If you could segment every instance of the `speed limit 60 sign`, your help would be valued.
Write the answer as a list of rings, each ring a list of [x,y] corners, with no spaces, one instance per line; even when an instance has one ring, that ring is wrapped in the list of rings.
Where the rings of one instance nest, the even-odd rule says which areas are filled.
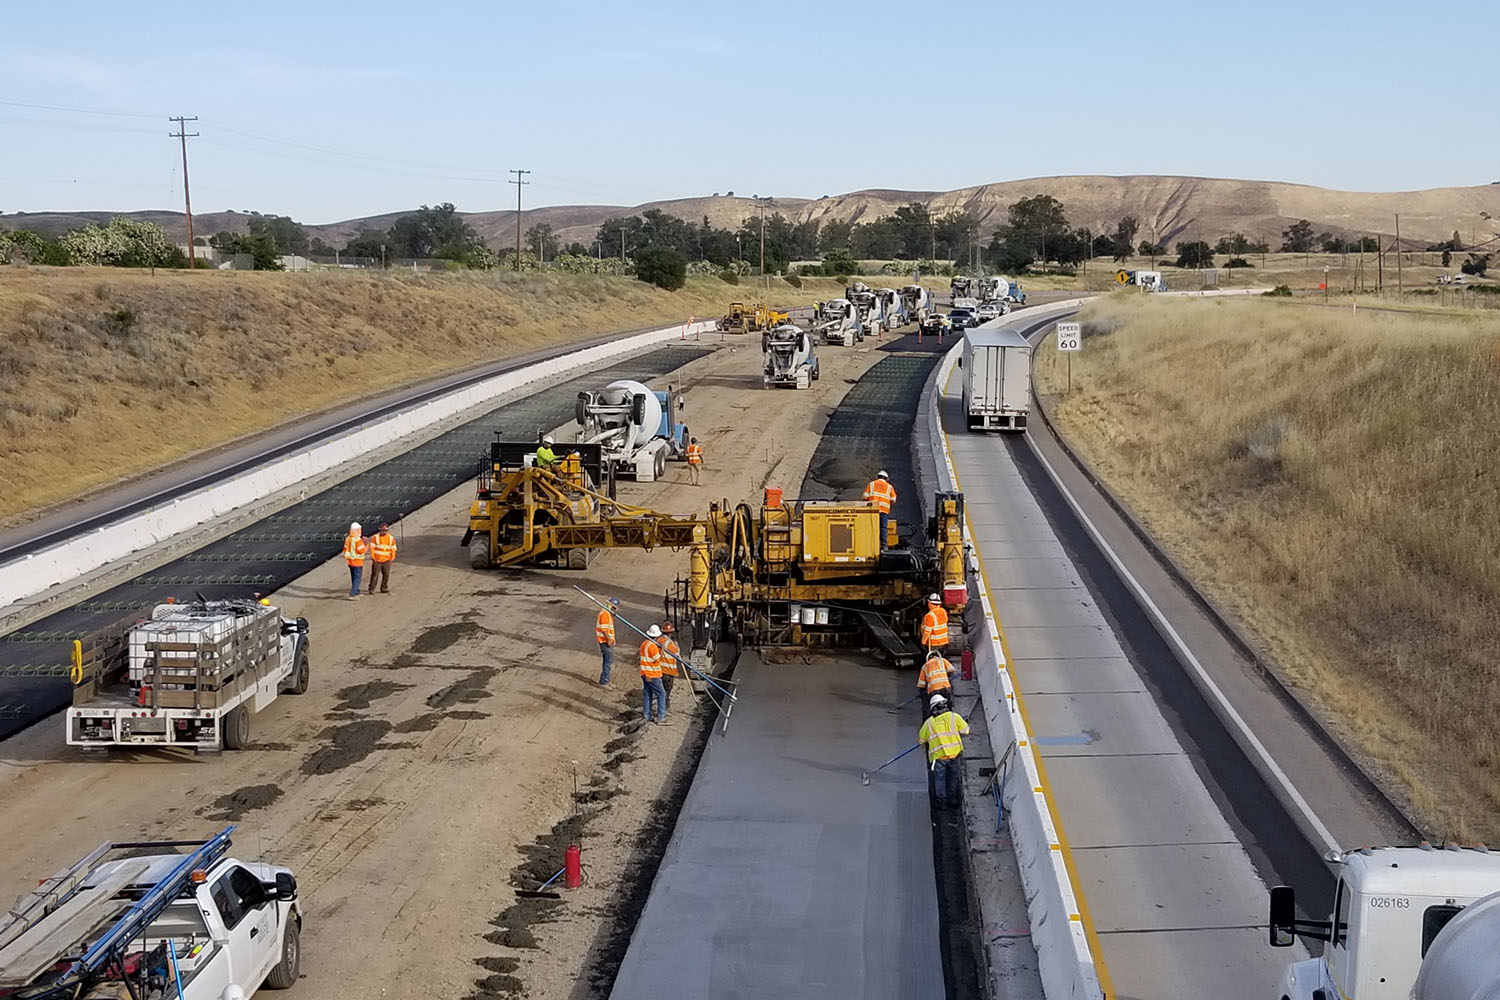
[[[1081,324],[1077,322],[1058,322],[1057,327],[1057,333],[1056,342],[1058,351],[1067,352],[1077,352],[1081,350]]]

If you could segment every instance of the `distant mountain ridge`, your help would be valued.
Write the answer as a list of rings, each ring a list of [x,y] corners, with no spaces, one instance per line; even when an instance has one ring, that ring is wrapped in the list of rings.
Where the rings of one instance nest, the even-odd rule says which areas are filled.
[[[935,214],[967,210],[974,215],[985,238],[1006,219],[1007,206],[1023,197],[1047,193],[1062,202],[1072,225],[1108,231],[1122,215],[1134,215],[1140,223],[1138,238],[1170,243],[1191,239],[1213,240],[1237,232],[1278,244],[1283,230],[1300,219],[1310,219],[1315,230],[1347,235],[1362,233],[1393,234],[1398,213],[1402,237],[1417,242],[1439,242],[1459,231],[1465,240],[1485,240],[1500,230],[1500,184],[1379,193],[1350,192],[1279,182],[1150,175],[1118,176],[1077,175],[1007,181],[944,192],[870,189],[816,199],[777,198],[772,209],[794,220],[870,222],[912,202],[921,202]],[[540,207],[522,212],[522,228],[541,223],[550,224],[563,242],[591,243],[598,226],[607,219],[656,209],[696,222],[706,217],[714,227],[735,228],[758,211],[752,198],[716,195],[656,201],[634,206],[580,205]],[[179,211],[55,212],[0,214],[0,226],[58,233],[119,214],[159,225],[179,240],[185,238],[185,219]],[[408,210],[326,224],[305,224],[309,234],[337,246],[364,229],[384,229]],[[515,240],[514,210],[462,213],[491,247],[505,247]],[[212,212],[194,215],[195,235],[210,235],[221,230],[244,231],[249,215],[236,212]]]

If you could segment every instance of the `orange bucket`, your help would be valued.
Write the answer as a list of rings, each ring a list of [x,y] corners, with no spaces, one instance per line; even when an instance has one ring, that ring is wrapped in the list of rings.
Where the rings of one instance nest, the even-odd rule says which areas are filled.
[[[767,508],[779,508],[782,506],[783,494],[783,490],[778,487],[766,487],[764,491],[764,506]]]

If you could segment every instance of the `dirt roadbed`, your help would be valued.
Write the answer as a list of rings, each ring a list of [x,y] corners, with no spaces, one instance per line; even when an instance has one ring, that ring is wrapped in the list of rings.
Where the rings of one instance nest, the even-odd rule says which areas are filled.
[[[473,488],[466,485],[402,521],[391,593],[347,600],[347,574],[341,562],[325,564],[275,595],[288,614],[308,616],[312,627],[313,685],[304,697],[283,697],[253,720],[252,749],[214,756],[144,751],[91,754],[63,747],[61,719],[53,718],[0,745],[1,897],[15,896],[105,839],[199,836],[236,821],[235,854],[246,859],[271,858],[298,871],[307,909],[301,997],[384,996],[582,998],[606,993],[698,753],[708,735],[706,715],[690,723],[685,697],[674,700],[672,726],[642,725],[632,638],[622,626],[612,686],[600,689],[592,607],[573,587],[621,599],[623,616],[644,626],[660,619],[662,590],[687,567],[685,553],[607,551],[586,572],[475,573],[459,545]],[[686,466],[670,465],[666,483],[621,486],[623,499],[681,514],[705,511],[711,498],[752,499],[767,483],[796,491],[832,406],[881,355],[871,347],[828,349],[821,354],[822,378],[807,391],[761,389],[758,343],[745,337],[673,374],[687,392],[684,417],[707,450],[702,488],[687,486]],[[514,892],[554,874],[576,829],[581,833],[586,882],[559,901],[518,899]]]

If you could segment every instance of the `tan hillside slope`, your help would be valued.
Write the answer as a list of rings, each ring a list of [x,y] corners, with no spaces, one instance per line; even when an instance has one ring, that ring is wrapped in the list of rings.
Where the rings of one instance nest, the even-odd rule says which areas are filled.
[[[141,271],[110,269],[0,268],[0,525],[36,508],[334,404],[436,374],[616,331],[722,315],[731,299],[754,299],[753,289],[729,286],[716,278],[692,279],[684,290],[669,294],[630,278],[492,273],[451,275],[333,271],[304,273]],[[808,301],[831,293],[811,281],[801,293],[778,282],[778,302]],[[745,359],[754,372],[758,352]]]
[[[1500,833],[1500,670],[1494,661],[1500,638],[1500,486],[1493,459],[1500,447],[1500,317],[1440,318],[1362,309],[1355,314],[1275,299],[1173,301],[1116,295],[1085,310],[1086,350],[1073,359],[1073,392],[1054,403],[1061,429],[1206,590],[1252,631],[1280,664],[1284,676],[1437,834],[1489,840]],[[1039,379],[1044,392],[1061,391],[1064,375],[1055,350],[1039,351]]]

